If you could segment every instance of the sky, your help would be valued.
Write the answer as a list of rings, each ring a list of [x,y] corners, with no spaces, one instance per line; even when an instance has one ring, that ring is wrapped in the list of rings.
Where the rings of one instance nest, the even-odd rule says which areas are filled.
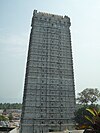
[[[72,47],[73,55],[74,73],[75,85],[75,89],[76,95],[80,92],[86,88],[98,88],[100,91],[100,0],[45,0],[0,0],[0,103],[3,102],[9,102],[13,103],[18,102],[22,102],[23,97],[24,83],[26,63],[27,58],[27,54],[29,42],[29,38],[31,26],[31,21],[34,9],[38,10],[38,11],[50,13],[60,15],[66,15],[70,17],[71,21],[71,28],[70,26],[71,34]]]

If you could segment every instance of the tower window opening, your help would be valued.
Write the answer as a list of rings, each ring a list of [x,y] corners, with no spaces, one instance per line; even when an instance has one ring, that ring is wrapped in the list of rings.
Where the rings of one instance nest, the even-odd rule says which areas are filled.
[[[63,118],[62,114],[61,117],[62,118]]]
[[[43,103],[40,104],[43,106]]]
[[[53,118],[53,115],[51,115],[51,118]]]
[[[44,124],[43,120],[41,123]]]
[[[44,80],[42,80],[42,83],[44,83]]]
[[[53,120],[51,123],[52,124],[54,124]]]
[[[51,99],[54,100],[54,98]]]

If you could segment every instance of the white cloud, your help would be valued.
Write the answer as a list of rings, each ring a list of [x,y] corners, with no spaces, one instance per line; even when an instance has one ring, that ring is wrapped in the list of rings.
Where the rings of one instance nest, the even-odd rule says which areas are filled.
[[[1,36],[0,39],[0,45],[1,43],[0,48],[0,54],[2,54],[6,56],[7,54],[8,56],[8,54],[13,56],[14,55],[23,55],[24,53],[24,56],[27,50],[28,41],[28,37],[24,34],[22,35],[9,35]]]

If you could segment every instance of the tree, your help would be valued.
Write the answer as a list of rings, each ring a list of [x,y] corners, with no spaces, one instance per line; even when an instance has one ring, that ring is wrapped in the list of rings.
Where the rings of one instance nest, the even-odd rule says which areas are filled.
[[[9,119],[3,115],[0,115],[0,121],[7,121]]]
[[[85,124],[83,123],[87,123],[87,121],[84,117],[85,114],[87,113],[86,110],[87,107],[85,106],[81,108],[80,108],[76,111],[75,112],[75,121],[79,126]]]
[[[85,129],[84,132],[85,133],[100,133],[100,109],[93,105],[89,107],[89,105],[87,109],[86,107],[86,110],[84,110],[85,108],[86,106],[83,107],[83,109],[81,108],[83,110],[85,111],[83,112],[84,113],[83,117],[84,116],[82,120],[82,116],[80,116],[81,122],[80,120],[81,124],[79,122],[76,128],[77,129]],[[78,111],[79,113],[79,110]]]
[[[0,103],[0,109],[21,109],[22,108],[22,104],[20,103]]]
[[[91,124],[88,125],[88,130],[90,127],[92,132],[93,131],[96,133],[100,133],[100,110],[94,109],[95,108],[89,109],[90,108],[86,109],[92,116],[93,117],[86,116],[85,114],[85,117]]]
[[[10,122],[11,121],[13,120],[13,116],[11,112],[8,117]]]
[[[87,88],[82,91],[83,92],[78,93],[78,98],[77,99],[78,103],[85,104],[85,105],[89,104],[93,104],[97,102],[100,98],[100,93],[98,89],[96,87],[95,89],[91,88]]]
[[[88,108],[91,109],[95,108],[93,109],[98,110],[99,106],[98,108],[98,105],[88,105],[84,106],[75,111],[75,119],[74,119],[76,123],[77,123],[79,127],[85,124],[86,125],[90,125],[90,121],[88,121],[85,117],[85,116],[89,116],[91,119],[92,115],[86,110]]]

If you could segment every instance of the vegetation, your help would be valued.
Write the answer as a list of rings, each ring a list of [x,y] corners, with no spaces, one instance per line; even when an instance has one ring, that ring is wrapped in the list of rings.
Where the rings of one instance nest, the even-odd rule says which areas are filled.
[[[13,116],[11,112],[8,117],[10,122],[11,121],[13,120]]]
[[[9,119],[3,115],[0,115],[0,121],[7,121]]]
[[[22,104],[20,103],[0,103],[0,109],[21,109],[22,108]]]
[[[94,104],[100,99],[100,93],[98,89],[96,88],[92,89],[94,88],[87,88],[82,91],[83,92],[78,93],[77,102],[78,102],[77,109],[75,113],[75,120],[77,124],[77,129],[85,129],[85,132],[83,133],[89,133],[87,132],[95,133],[99,133],[100,131],[100,111],[98,111],[98,110],[100,106]]]
[[[89,122],[87,123],[83,123],[82,125],[78,125],[77,128],[78,129],[85,129],[84,133],[100,133],[100,110],[92,108],[88,108],[86,109],[87,113],[89,113],[87,116],[85,113],[84,118]]]
[[[100,133],[100,110],[97,110],[93,108],[94,109],[85,109],[93,116],[90,117],[86,115],[85,114],[85,118],[91,123],[88,125],[88,128],[91,128],[93,132],[94,130],[96,133]]]
[[[84,105],[93,104],[97,102],[100,98],[100,93],[98,89],[96,87],[95,89],[91,88],[87,88],[82,91],[83,92],[78,93],[78,98],[76,99],[78,103]]]
[[[85,109],[89,108],[92,109],[93,108],[97,110],[98,109],[98,105],[87,105],[83,106],[80,106],[80,108],[77,108],[79,109],[75,111],[75,121],[78,125],[80,127],[82,125],[86,124],[90,124],[90,123],[84,116],[86,115],[90,117],[93,116]]]

